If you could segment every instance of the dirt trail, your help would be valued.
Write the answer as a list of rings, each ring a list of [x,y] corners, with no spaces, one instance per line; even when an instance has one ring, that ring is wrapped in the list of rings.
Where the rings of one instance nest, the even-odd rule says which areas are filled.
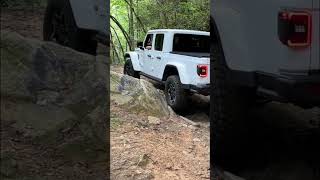
[[[112,179],[166,179],[170,180],[187,179],[193,180],[210,179],[209,160],[209,116],[199,109],[203,108],[209,110],[209,101],[202,101],[202,103],[190,103],[194,110],[180,114],[175,114],[169,118],[160,118],[159,124],[153,124],[148,121],[148,117],[144,114],[136,114],[127,110],[122,105],[121,107],[114,102],[111,102],[111,154],[112,160],[111,165]],[[122,74],[122,66],[112,66],[111,70]],[[197,123],[191,123],[180,117],[182,115]]]
[[[111,155],[112,159],[111,164],[111,179],[166,179],[170,180],[187,179],[193,180],[204,179],[209,179],[209,129],[195,127],[187,123],[178,117],[172,117],[169,119],[161,119],[159,124],[150,124],[147,119],[143,114],[135,114],[117,106],[117,104],[111,103]]]

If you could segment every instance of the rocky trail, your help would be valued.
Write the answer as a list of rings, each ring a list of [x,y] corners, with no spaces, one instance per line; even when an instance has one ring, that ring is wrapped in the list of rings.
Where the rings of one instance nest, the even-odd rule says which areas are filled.
[[[209,125],[208,116],[204,113],[204,118],[198,123],[191,120],[187,120],[174,112],[168,107],[165,101],[161,90],[155,88],[153,84],[143,79],[140,80],[120,74],[121,70],[111,67],[111,155],[112,159],[111,164],[111,179],[118,179],[191,179],[210,179],[209,158]]]
[[[208,113],[201,114],[208,119],[203,121],[199,121],[199,125],[186,121],[178,115],[174,114],[166,107],[160,111],[157,109],[151,113],[149,112],[156,104],[146,109],[139,109],[139,106],[123,106],[127,100],[119,93],[111,93],[111,148],[112,157],[111,166],[112,171],[111,178],[114,179],[209,179],[209,140]],[[62,174],[67,173],[70,178],[81,177],[91,177],[97,171],[92,167],[87,167],[86,163],[81,163],[72,165],[72,169],[66,169],[71,165],[59,160],[46,163],[38,163],[48,157],[53,158],[62,154],[56,154],[56,150],[44,147],[38,148],[24,144],[20,144],[25,140],[18,138],[12,140],[8,138],[9,141],[2,141],[2,143],[8,143],[13,145],[2,151],[6,157],[6,162],[2,168],[8,177],[29,172],[29,176],[34,177],[38,173],[37,168],[44,168],[50,166],[58,168],[56,169],[48,169],[44,171],[46,177],[54,177],[63,178]],[[38,9],[24,10],[23,8],[9,9],[4,9],[1,9],[1,31],[15,32],[27,38],[42,39],[42,25],[44,10]],[[34,161],[31,157],[33,152],[37,152],[40,155],[36,164],[25,167],[24,171],[21,170],[21,164]],[[43,103],[51,103],[56,100],[44,100],[48,98],[53,98],[54,94],[43,94],[44,99]],[[2,132],[2,138],[6,138],[15,128],[11,130]],[[18,153],[28,154],[29,160],[27,160],[23,157],[17,157]],[[104,48],[100,46],[99,50],[101,55],[106,52]],[[9,161],[13,155],[16,161]],[[25,129],[32,128],[29,124]],[[115,100],[118,96],[120,103]],[[162,105],[166,104],[162,101]],[[6,117],[2,116],[2,120]]]
[[[209,116],[209,98],[195,95],[190,98],[190,110],[180,114],[173,113],[166,105],[161,88],[143,79],[139,81],[122,76],[122,66],[112,66],[110,79],[111,97],[110,107],[111,127],[111,179],[138,179],[142,180],[155,179],[188,179],[192,180],[205,179],[210,179],[209,166],[210,153],[209,148],[210,143]],[[249,180],[307,180],[320,179],[320,154],[319,141],[320,109],[316,108],[305,110],[290,104],[270,103],[261,108],[254,108],[252,115],[254,134],[251,140],[252,144],[248,147],[249,151],[245,155],[246,161],[236,162],[240,165],[237,170],[231,172]],[[11,145],[6,149],[1,149],[2,161],[7,163],[2,163],[1,170],[5,170],[6,176],[14,176],[17,172],[22,174],[35,175],[39,174],[39,167],[46,177],[56,176],[63,179],[62,173],[67,173],[69,178],[94,177],[94,172],[102,172],[93,167],[87,167],[86,163],[65,164],[65,161],[54,161],[55,158],[67,153],[69,146],[65,149],[31,146],[20,143],[40,135],[29,134],[29,128],[37,128],[41,129],[40,134],[44,132],[43,127],[33,127],[22,121],[14,127],[12,123],[29,113],[20,109],[22,115],[12,120],[12,116],[1,113],[1,121],[7,118],[6,124],[1,124],[12,128],[7,131],[1,131],[3,145]],[[7,9],[1,9],[1,30],[17,32],[24,37],[42,39],[42,30],[43,9],[24,10],[20,9],[11,10]],[[35,110],[37,106],[50,106],[57,101],[57,93],[44,91],[37,94],[38,101],[35,105],[22,99],[22,106]],[[66,129],[61,133],[72,141],[76,137],[93,138],[89,136],[91,132],[86,132],[79,126],[73,131]],[[62,51],[67,54],[86,60],[95,61],[94,58],[50,44],[44,46],[50,49]],[[76,117],[75,113],[67,107],[60,107],[62,111],[50,107],[42,116],[47,117],[56,110],[65,115],[65,109],[72,117]],[[16,111],[15,100],[2,98],[2,102],[12,111]],[[66,82],[66,91],[81,82],[77,78],[74,82]],[[57,126],[61,123],[71,121],[55,121],[55,119],[48,119]],[[66,99],[65,103],[70,103],[75,100],[71,96]],[[98,48],[102,54],[107,52],[104,47]],[[28,166],[21,164],[21,158],[27,161]],[[19,152],[29,155],[26,157],[18,156]],[[52,161],[42,162],[49,157]],[[48,129],[56,132],[61,130],[54,129]],[[45,169],[50,166],[57,169]],[[59,136],[57,143],[62,143]],[[9,138],[13,133],[15,138]],[[93,83],[92,79],[85,80]],[[32,51],[27,48],[29,54]],[[94,75],[87,66],[89,72]],[[26,72],[22,68],[20,72]],[[53,82],[50,78],[47,82]],[[19,78],[16,83],[20,83]],[[93,110],[91,114],[96,114]],[[234,177],[230,179],[238,179]]]
[[[225,170],[225,180],[231,180],[243,179],[252,180],[267,180],[271,179],[276,180],[314,180],[319,179],[320,175],[319,163],[320,157],[320,146],[319,142],[320,136],[320,108],[305,109],[289,104],[272,102],[259,107],[255,107],[251,110],[250,119],[251,123],[249,128],[252,134],[247,145],[247,152],[242,155],[247,161],[235,161],[237,168],[231,170],[233,174]],[[197,168],[197,163],[202,160],[204,153],[208,158],[209,148],[197,148],[193,156],[193,162],[185,161],[178,156],[189,151],[189,143],[193,138],[193,144],[205,144],[205,147],[210,144],[209,133],[209,98],[198,95],[193,95],[190,99],[189,111],[167,118],[160,118],[159,124],[156,126],[148,124],[148,115],[134,115],[133,122],[129,121],[130,126],[134,127],[129,136],[122,135],[121,137],[126,137],[128,142],[132,139],[138,139],[133,141],[137,143],[133,148],[129,142],[127,151],[122,149],[125,152],[131,155],[137,153],[137,148],[140,152],[149,152],[141,154],[148,157],[150,165],[146,166],[144,170],[136,172],[145,172],[156,179],[190,179],[197,179],[208,178],[193,172],[200,172]],[[167,174],[169,170],[165,168],[167,160],[174,161],[174,166],[181,163],[186,164],[183,169],[177,168],[171,176]],[[141,81],[149,81],[159,94],[163,94],[161,86],[143,77]],[[128,112],[125,107],[118,109],[117,104],[113,104],[111,108],[113,112]],[[164,146],[163,143],[170,144],[177,142],[178,139],[182,141],[172,151],[172,146]],[[114,66],[110,70],[117,72],[121,77],[122,67]],[[199,126],[197,127],[188,124],[189,121],[181,120],[186,118]],[[165,158],[162,165],[155,163],[160,158]],[[174,138],[168,139],[165,137],[169,133],[174,135]],[[143,137],[150,133],[154,134],[151,139]],[[176,152],[170,156],[162,156],[172,152]],[[189,172],[183,177],[180,172]],[[130,152],[131,147],[136,150]],[[164,172],[165,176],[158,176]],[[203,168],[209,165],[209,161]],[[189,168],[190,168],[196,171],[189,171]],[[136,160],[139,162],[138,154]],[[131,124],[141,124],[137,126]],[[183,135],[183,139],[179,138]],[[157,159],[154,163],[153,159]],[[159,149],[164,150],[159,152]]]

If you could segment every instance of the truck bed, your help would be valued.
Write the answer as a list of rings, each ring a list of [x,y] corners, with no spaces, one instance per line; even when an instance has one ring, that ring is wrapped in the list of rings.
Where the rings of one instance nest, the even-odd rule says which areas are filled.
[[[173,51],[169,53],[175,54],[189,56],[202,58],[203,57],[210,57],[210,53],[206,53],[192,52],[185,52]]]

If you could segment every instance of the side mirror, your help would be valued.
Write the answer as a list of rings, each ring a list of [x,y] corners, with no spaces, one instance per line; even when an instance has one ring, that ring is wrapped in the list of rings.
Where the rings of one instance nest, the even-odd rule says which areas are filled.
[[[144,42],[139,42],[138,41],[137,46],[140,50],[144,50],[143,43]]]
[[[138,48],[143,47],[143,42],[138,42],[137,45]]]

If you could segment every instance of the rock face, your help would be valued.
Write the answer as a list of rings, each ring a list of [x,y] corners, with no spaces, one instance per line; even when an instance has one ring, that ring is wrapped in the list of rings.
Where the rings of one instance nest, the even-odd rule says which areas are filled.
[[[27,39],[15,33],[1,31],[1,137],[1,159],[5,161],[1,162],[1,175],[11,179],[19,175],[30,176],[27,172],[36,171],[43,166],[45,171],[52,177],[60,175],[67,177],[75,175],[96,179],[105,176],[107,165],[107,158],[106,149],[108,143],[106,139],[106,129],[109,117],[108,99],[109,71],[106,57],[96,57],[77,52],[71,49],[53,43]],[[103,163],[104,169],[95,168],[96,172],[90,174],[74,173],[76,164],[93,164],[90,162]],[[30,164],[32,157],[22,157],[18,154],[26,153],[28,148],[33,152],[44,153]],[[59,170],[55,167],[53,162],[47,162],[49,157],[53,161],[62,158],[68,168]],[[13,142],[17,149],[7,146]],[[55,169],[54,173],[50,172],[50,168]],[[85,166],[91,171],[92,167]]]
[[[142,79],[139,79],[117,73],[111,71],[110,81],[111,81],[110,87],[111,95],[111,100],[120,105],[122,105],[134,112],[147,114],[147,115],[161,118],[164,117],[168,117],[170,113],[164,96],[162,92],[154,87],[151,83]]]

